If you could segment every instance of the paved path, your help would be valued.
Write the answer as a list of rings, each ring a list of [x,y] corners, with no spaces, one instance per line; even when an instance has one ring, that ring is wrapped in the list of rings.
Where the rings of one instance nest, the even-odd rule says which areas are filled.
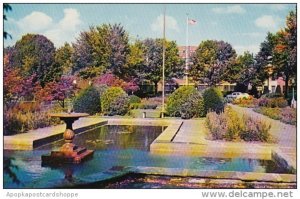
[[[202,144],[206,143],[207,128],[205,126],[205,119],[199,119],[195,120],[191,119],[192,120],[183,120],[183,123],[180,129],[177,134],[173,140],[173,142],[182,143],[193,143]]]

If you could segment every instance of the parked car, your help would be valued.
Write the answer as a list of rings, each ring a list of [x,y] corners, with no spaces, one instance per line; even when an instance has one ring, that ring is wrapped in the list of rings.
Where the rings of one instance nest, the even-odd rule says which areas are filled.
[[[234,92],[226,96],[227,98],[232,100],[234,99],[245,98],[243,97],[248,98],[251,96],[249,94],[245,93],[238,92]]]

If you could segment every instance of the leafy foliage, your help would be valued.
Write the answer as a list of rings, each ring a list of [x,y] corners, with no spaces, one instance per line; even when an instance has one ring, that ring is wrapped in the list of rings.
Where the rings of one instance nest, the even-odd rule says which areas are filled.
[[[166,109],[167,113],[171,116],[180,117],[187,119],[194,117],[200,117],[205,115],[204,108],[204,104],[203,99],[200,93],[193,87],[183,86],[174,91],[169,97],[167,101],[167,105]]]
[[[124,90],[129,93],[132,93],[138,90],[139,90],[139,88],[137,84],[133,81],[125,82],[125,81],[110,73],[105,73],[107,74],[104,74],[95,79],[94,82],[95,85],[104,85],[116,87],[120,87]]]
[[[163,59],[162,61],[163,43],[164,41],[161,39],[147,39],[142,43],[144,43],[146,54],[146,62],[143,71],[143,75],[145,79],[150,81],[154,83],[155,85],[155,95],[157,92],[157,87],[158,83],[162,78],[162,65]],[[176,77],[183,73],[183,63],[179,56],[179,52],[176,43],[173,41],[165,41],[166,48],[165,73],[165,77],[168,78]]]
[[[98,113],[100,113],[101,109],[100,104],[100,95],[96,88],[95,88],[91,86],[86,89],[81,91],[78,95],[74,101],[74,103],[73,107],[75,112],[82,112],[87,113],[91,115]]]
[[[230,44],[223,41],[206,40],[200,43],[192,60],[193,63],[190,70],[191,75],[193,79],[202,83],[206,83],[211,86],[211,85],[215,85],[225,79],[227,73],[229,68],[234,62],[236,57],[236,53]]]
[[[222,92],[218,88],[214,87],[207,88],[209,89],[204,90],[203,95],[205,110],[206,112],[210,111],[214,111],[218,113],[224,109],[224,100]]]
[[[110,87],[105,91],[101,97],[101,106],[102,112],[106,115],[123,115],[127,113],[129,109],[129,100],[128,95],[124,92],[122,88],[118,87]]]
[[[73,53],[73,49],[72,46],[69,45],[71,44],[65,43],[64,46],[63,46],[56,50],[55,55],[55,64],[59,65],[62,69],[60,72],[62,72],[64,74],[71,74],[71,72],[73,65],[71,58]]]
[[[13,48],[11,55],[9,57],[9,67],[17,67],[21,69],[23,75],[27,77],[36,74],[36,79],[43,87],[46,83],[55,79],[61,75],[60,70],[60,66],[54,64],[54,57],[55,49],[53,43],[43,35],[27,34],[22,37],[21,40],[17,41]]]

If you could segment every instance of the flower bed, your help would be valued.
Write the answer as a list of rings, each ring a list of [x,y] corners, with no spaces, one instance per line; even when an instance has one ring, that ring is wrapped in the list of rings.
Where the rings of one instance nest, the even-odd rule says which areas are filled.
[[[57,112],[61,112],[61,108],[60,107],[48,108],[41,108],[40,104],[32,103],[20,103],[8,108],[7,107],[5,108],[4,121],[4,135],[11,135],[20,133],[24,133],[30,130],[49,126],[59,124],[60,122],[59,118],[51,118],[48,113]]]
[[[237,113],[233,111],[231,107],[226,107],[224,112],[219,114],[212,112],[208,113],[206,117],[206,123],[210,131],[210,135],[212,139],[216,140],[239,141],[241,140],[246,141],[250,141],[271,142],[272,139],[269,131],[271,127],[270,124],[252,117],[250,117],[243,115],[243,117],[239,117]]]
[[[259,108],[252,109],[256,112],[262,114],[271,118],[272,119],[279,120],[284,123],[294,125],[296,125],[296,109],[290,108],[291,107],[279,108],[261,107],[257,107]]]
[[[248,98],[239,98],[232,101],[233,104],[238,105],[242,107],[253,108],[258,106],[259,100],[251,96]]]

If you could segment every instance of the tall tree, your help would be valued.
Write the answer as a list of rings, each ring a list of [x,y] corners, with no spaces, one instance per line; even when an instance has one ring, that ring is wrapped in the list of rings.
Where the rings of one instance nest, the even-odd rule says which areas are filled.
[[[105,24],[95,27],[90,27],[89,31],[82,32],[77,40],[73,45],[74,51],[72,58],[74,65],[73,72],[79,72],[80,75],[85,78],[93,78],[107,72],[113,73],[119,77],[123,77],[126,71],[124,70],[129,52],[128,34],[120,24]]]
[[[252,72],[254,69],[254,58],[252,54],[248,51],[245,51],[243,55],[239,55],[236,59],[235,63],[229,68],[228,69],[227,75],[229,76],[230,82],[234,82],[239,83],[246,85],[248,85],[248,83],[254,83],[252,80]]]
[[[56,50],[55,55],[55,64],[59,65],[63,74],[71,74],[72,66],[73,68],[73,63],[71,59],[72,53],[73,53],[73,49],[71,45],[67,43],[65,43],[64,46],[63,46]]]
[[[137,40],[135,43],[131,44],[129,48],[129,55],[128,55],[126,64],[124,70],[126,70],[125,79],[130,79],[132,78],[137,79],[141,79],[141,80],[145,78],[144,76],[143,69],[145,62],[145,50],[146,52],[145,46],[144,46],[142,41]]]
[[[109,39],[111,48],[110,61],[110,65],[109,70],[114,74],[120,77],[123,77],[126,72],[124,69],[129,53],[130,52],[128,34],[120,24],[109,25],[110,30],[109,37]]]
[[[276,44],[274,47],[273,61],[275,68],[276,72],[281,72],[284,74],[285,80],[285,97],[287,98],[288,94],[288,90],[289,82],[291,77],[295,77],[296,79],[297,63],[297,22],[296,15],[292,10],[287,17],[286,21],[286,25],[285,29],[280,31],[277,33],[278,37],[277,36]]]
[[[163,40],[161,39],[147,39],[143,42],[146,50],[146,60],[143,72],[146,79],[154,83],[155,89],[155,94],[157,94],[158,83],[162,78],[162,58],[163,44]],[[166,80],[176,77],[183,73],[183,65],[182,61],[179,56],[179,53],[177,45],[174,41],[165,41],[166,46],[165,73]]]
[[[229,77],[227,74],[229,71],[228,69],[233,65],[236,57],[236,52],[229,43],[223,41],[207,40],[202,42],[201,42],[197,49],[195,54],[192,58],[193,63],[190,69],[190,74],[193,78],[193,79],[202,83],[205,83],[209,85],[215,85],[221,81]]]
[[[56,78],[57,74],[54,72],[56,71],[54,63],[54,55],[55,51],[54,44],[48,39],[45,36],[36,34],[27,34],[22,37],[19,41],[17,41],[13,48],[11,55],[9,57],[9,66],[16,67],[20,68],[24,76],[30,76],[36,73],[36,80],[43,86],[48,82],[49,82]]]

